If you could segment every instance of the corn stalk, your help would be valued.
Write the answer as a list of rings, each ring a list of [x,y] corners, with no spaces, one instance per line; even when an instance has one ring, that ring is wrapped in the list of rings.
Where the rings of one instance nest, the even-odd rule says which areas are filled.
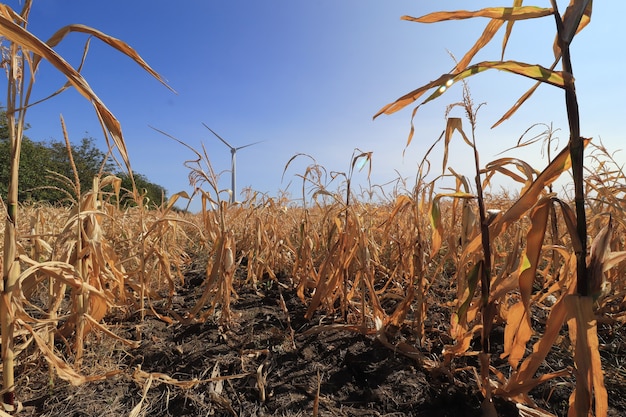
[[[25,58],[16,44],[11,44],[9,52],[10,60],[7,64],[8,87],[7,94],[7,114],[9,129],[9,137],[11,150],[10,177],[7,199],[7,216],[5,222],[4,250],[3,259],[3,282],[0,312],[2,343],[3,385],[5,392],[3,396],[3,401],[8,411],[13,411],[15,402],[14,393],[15,389],[14,374],[14,355],[13,345],[14,323],[13,310],[12,306],[14,293],[17,289],[17,280],[20,274],[20,266],[17,260],[17,243],[18,195],[19,163],[22,137],[26,110],[23,105],[26,98],[21,93],[24,89],[24,78],[21,73]]]

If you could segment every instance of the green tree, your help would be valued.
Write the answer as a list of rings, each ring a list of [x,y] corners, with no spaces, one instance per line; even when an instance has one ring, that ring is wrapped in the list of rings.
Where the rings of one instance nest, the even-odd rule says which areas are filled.
[[[20,162],[20,171],[18,197],[20,201],[45,201],[53,204],[68,203],[74,195],[73,185],[75,177],[65,141],[52,140],[43,142],[34,141],[25,136],[22,143]],[[102,150],[97,148],[94,138],[84,137],[78,145],[71,144],[72,156],[80,184],[81,194],[91,190],[93,177],[99,174],[114,174],[122,179],[122,187],[127,190],[132,190],[132,183],[129,175],[121,172]],[[8,139],[8,121],[5,110],[0,107],[0,197],[6,199],[10,173],[10,143]],[[162,186],[152,183],[143,174],[133,173],[136,185],[140,195],[144,197],[144,204],[149,208],[154,208],[160,205],[166,195],[166,191]],[[127,192],[122,198],[122,205],[136,205],[131,193]]]
[[[67,179],[72,183],[75,181],[67,148],[64,142],[57,141],[43,142],[36,142],[24,137],[22,145],[20,163],[20,172],[18,198],[22,201],[29,200],[44,201],[56,203],[68,200],[68,193],[73,196],[73,190]],[[83,138],[79,146],[71,145],[72,155],[77,171],[82,193],[86,192],[92,187],[92,178],[100,172],[106,155],[95,146],[93,138]],[[5,140],[0,140],[0,195],[6,196],[8,191],[10,148],[9,142]],[[112,164],[104,163],[104,171],[112,171]],[[4,127],[0,123],[0,130]]]
[[[72,158],[75,166],[80,184],[81,194],[91,190],[93,177],[103,172],[110,173],[114,172],[114,165],[107,159],[107,155],[96,147],[94,138],[86,137],[81,140],[80,145],[71,145]],[[74,182],[75,178],[68,151],[65,142],[57,141],[51,141],[46,143],[49,155],[49,170]],[[61,179],[56,185],[62,186],[67,190]]]
[[[139,196],[143,199],[143,203],[147,208],[152,209],[159,207],[167,198],[167,193],[164,187],[149,181],[144,175],[134,172],[133,173],[134,180]],[[127,191],[125,195],[121,196],[121,203],[125,206],[134,206],[138,203],[134,200],[130,190],[132,190],[132,182],[130,176],[126,173],[119,173],[116,175],[122,179],[122,189]]]

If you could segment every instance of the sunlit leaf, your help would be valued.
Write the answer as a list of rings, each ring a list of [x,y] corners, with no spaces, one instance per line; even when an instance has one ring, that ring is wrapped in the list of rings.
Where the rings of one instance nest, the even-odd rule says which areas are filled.
[[[531,6],[526,6],[522,7],[494,7],[486,8],[476,11],[464,11],[466,10],[435,12],[417,18],[403,15],[402,19],[421,23],[432,23],[451,20],[459,20],[477,17],[485,17],[495,19],[499,19],[507,21],[514,20],[522,20],[542,17],[550,15],[554,12],[551,8],[543,8]]]
[[[564,301],[565,296],[561,296],[553,306],[548,316],[546,323],[546,327],[542,336],[533,346],[533,351],[522,363],[519,368],[518,372],[514,373],[502,390],[502,393],[508,396],[514,396],[527,393],[541,382],[534,379],[533,378],[537,371],[544,361],[559,335],[566,318],[567,312]],[[575,280],[571,280],[570,285],[566,292],[571,293],[575,290]],[[568,264],[572,269],[575,268],[575,257],[571,256]]]
[[[516,370],[526,351],[526,344],[532,335],[532,328],[530,325],[530,317],[523,303],[517,303],[510,308],[507,314],[506,325],[504,329],[504,350],[500,356],[502,358],[508,357],[510,365]]]
[[[105,373],[100,375],[86,376],[80,374],[76,371],[62,359],[57,356],[48,346],[38,333],[28,324],[18,319],[19,325],[27,330],[33,337],[44,358],[60,378],[67,381],[71,384],[75,386],[81,385],[87,382],[97,381],[101,381],[106,379],[121,372],[117,370]]]
[[[505,21],[497,19],[492,19],[487,25],[484,30],[480,37],[470,49],[463,57],[458,63],[455,67],[452,72],[457,72],[463,70],[468,66],[475,55],[486,45],[490,42],[498,31],[502,26]]]
[[[626,251],[620,251],[618,252],[611,252],[605,255],[606,256],[603,270],[606,271],[609,269],[614,267],[623,262],[626,261]]]
[[[444,152],[442,166],[442,174],[445,173],[447,165],[449,146],[454,131],[458,131],[466,142],[471,148],[472,144],[467,137],[463,130],[462,123],[462,118],[450,117],[447,120],[445,133],[444,144]]]
[[[128,154],[119,122],[95,93],[84,78],[47,44],[17,24],[4,13],[0,13],[0,35],[29,51],[34,53],[37,61],[32,63],[35,71],[40,58],[44,58],[66,77],[69,83],[82,95],[93,104],[98,117],[113,139],[129,172],[132,172]],[[123,46],[112,41],[115,38],[109,38],[110,44],[128,54],[132,51],[124,50]],[[130,56],[140,63],[137,57]]]
[[[191,198],[190,197],[187,192],[183,191],[176,193],[169,198],[167,204],[167,208],[169,208],[173,207],[176,202],[181,198],[189,200]]]
[[[512,31],[513,26],[515,22],[515,21],[511,20],[509,22],[508,20],[502,44],[501,60],[504,60],[504,58],[506,47]],[[523,2],[523,0],[514,0],[513,5],[513,7],[521,7]]]
[[[571,160],[568,146],[558,154],[533,182],[523,195],[518,198],[508,210],[494,220],[490,227],[490,234],[494,237],[500,235],[507,226],[518,220],[534,206],[539,200],[544,192],[546,187],[554,182],[560,175],[571,167]],[[464,250],[464,254],[468,254],[474,252],[481,244],[480,235],[472,240]],[[589,143],[590,139],[585,139],[584,143],[585,147]]]
[[[131,58],[146,71],[160,82],[166,87],[172,91],[175,92],[167,83],[165,79],[159,74],[129,45],[125,42],[121,40],[108,35],[96,29],[80,24],[73,24],[62,27],[46,42],[52,49],[56,46],[69,34],[74,32],[79,33],[83,33],[97,38],[115,49]]]
[[[530,407],[520,403],[517,403],[516,406],[519,411],[519,417],[558,417],[544,410],[539,409],[536,407]],[[558,377],[562,377],[567,376],[565,372],[561,372],[560,375],[553,376],[553,378]]]
[[[375,118],[382,114],[392,114],[398,111],[417,100],[427,91],[436,88],[435,92],[420,104],[420,106],[444,94],[450,86],[459,81],[471,76],[490,69],[495,69],[523,76],[559,87],[563,87],[572,82],[572,75],[560,71],[556,71],[537,65],[533,65],[515,61],[486,61],[471,66],[458,73],[453,73],[445,74],[421,87],[401,97],[394,102],[386,105],[374,115]]]
[[[524,193],[533,181],[535,175],[539,173],[529,164],[524,161],[517,158],[501,158],[490,162],[486,165],[484,170],[489,174],[491,172],[499,172],[506,176],[523,185],[520,194]],[[523,173],[523,177],[507,168],[508,164],[514,166],[519,172]]]
[[[475,195],[462,192],[457,192],[453,193],[445,193],[436,195],[431,203],[430,218],[430,222],[432,230],[431,257],[433,256],[438,252],[441,247],[443,231],[443,225],[441,221],[441,213],[439,204],[439,200],[444,197],[460,198],[465,199],[471,199],[475,198]]]
[[[537,268],[540,261],[540,257],[548,221],[548,217],[552,203],[552,199],[548,196],[539,201],[530,213],[531,224],[526,237],[527,242],[524,254],[524,258],[525,262],[521,265],[519,279],[519,286],[522,303],[527,310],[530,314],[530,299],[532,292],[533,285],[535,281]]]
[[[441,213],[439,205],[439,198],[436,197],[433,201],[431,205],[430,216],[430,222],[432,231],[431,238],[431,256],[435,255],[441,247],[443,231],[443,226],[441,222]]]
[[[592,397],[595,397],[595,417],[606,417],[608,413],[608,397],[604,382],[597,331],[597,322],[593,310],[593,298],[574,295],[570,295],[565,298],[565,304],[568,316],[568,325],[570,338],[574,347],[574,359],[575,363],[576,387],[570,398],[570,415],[583,416],[591,415],[592,403]]]

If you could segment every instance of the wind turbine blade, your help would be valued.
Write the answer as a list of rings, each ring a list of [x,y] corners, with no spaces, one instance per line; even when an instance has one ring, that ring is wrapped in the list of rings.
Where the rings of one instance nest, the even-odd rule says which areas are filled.
[[[250,144],[245,145],[235,148],[236,151],[247,147],[252,146],[256,144],[258,144],[264,141],[257,141],[259,142],[255,142]]]
[[[192,147],[181,140],[163,131],[152,126],[148,125],[150,128],[173,140],[186,147],[196,154],[199,158],[200,157],[202,156],[193,148]]]
[[[204,123],[201,123],[209,130],[219,139],[225,144],[232,150],[234,150],[236,149],[232,146],[225,140],[221,137],[214,131]]]

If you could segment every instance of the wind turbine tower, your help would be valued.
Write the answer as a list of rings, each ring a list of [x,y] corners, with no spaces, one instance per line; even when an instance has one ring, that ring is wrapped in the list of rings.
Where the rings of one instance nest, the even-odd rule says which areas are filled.
[[[214,131],[204,123],[202,124],[209,130],[221,141],[230,149],[231,155],[231,195],[230,202],[233,203],[235,202],[236,190],[236,152],[241,149],[255,145],[263,141],[260,141],[237,147],[234,147],[221,137]]]

